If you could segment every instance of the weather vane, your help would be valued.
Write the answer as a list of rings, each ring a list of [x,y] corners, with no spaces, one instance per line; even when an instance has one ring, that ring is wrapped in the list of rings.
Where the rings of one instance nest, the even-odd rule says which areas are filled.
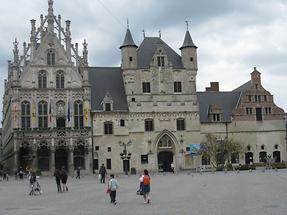
[[[189,21],[187,20],[184,22],[186,23],[187,31],[189,30]]]

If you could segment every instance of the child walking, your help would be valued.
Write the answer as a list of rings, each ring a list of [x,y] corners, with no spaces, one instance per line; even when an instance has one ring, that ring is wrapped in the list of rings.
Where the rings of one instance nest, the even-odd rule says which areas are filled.
[[[110,195],[111,203],[115,205],[117,204],[116,199],[116,191],[118,187],[118,183],[116,179],[114,178],[114,174],[111,174],[110,176],[111,178],[108,185],[108,189],[110,189]]]

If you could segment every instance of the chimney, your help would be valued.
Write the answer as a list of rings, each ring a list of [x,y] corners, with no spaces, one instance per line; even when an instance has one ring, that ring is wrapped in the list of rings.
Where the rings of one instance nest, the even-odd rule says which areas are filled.
[[[210,82],[210,87],[206,87],[206,92],[219,92],[219,82]]]

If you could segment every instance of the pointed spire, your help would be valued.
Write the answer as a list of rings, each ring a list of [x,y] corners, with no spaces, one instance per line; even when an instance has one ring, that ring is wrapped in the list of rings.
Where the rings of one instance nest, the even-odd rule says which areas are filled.
[[[134,42],[129,28],[129,24],[127,23],[128,24],[126,33],[124,41],[121,47],[119,48],[122,49],[124,47],[133,47],[137,48],[138,47]]]
[[[189,30],[189,23],[188,21],[184,21],[186,22],[186,26],[187,28],[185,36],[183,45],[180,47],[180,50],[184,48],[190,47],[197,48],[194,44],[191,37]]]
[[[48,7],[49,5],[48,10],[48,20],[47,18],[48,26],[48,30],[49,32],[53,32],[54,30],[54,20],[53,5],[53,0],[48,0]]]
[[[87,64],[88,62],[88,50],[87,47],[88,45],[85,38],[83,45],[82,43],[83,47],[83,55],[84,63]]]

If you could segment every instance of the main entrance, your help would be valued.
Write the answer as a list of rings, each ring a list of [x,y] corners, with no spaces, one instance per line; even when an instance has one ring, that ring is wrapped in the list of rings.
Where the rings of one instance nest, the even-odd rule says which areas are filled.
[[[157,150],[158,152],[158,157],[157,155],[158,161],[158,170],[160,171],[167,172],[171,172],[172,170],[172,163],[174,163],[174,155],[175,147],[173,142],[169,135],[166,134],[162,136],[158,142]]]
[[[170,172],[172,171],[171,166],[171,165],[173,162],[173,153],[170,151],[163,151],[159,153],[158,154],[158,166],[160,171],[166,172]]]

